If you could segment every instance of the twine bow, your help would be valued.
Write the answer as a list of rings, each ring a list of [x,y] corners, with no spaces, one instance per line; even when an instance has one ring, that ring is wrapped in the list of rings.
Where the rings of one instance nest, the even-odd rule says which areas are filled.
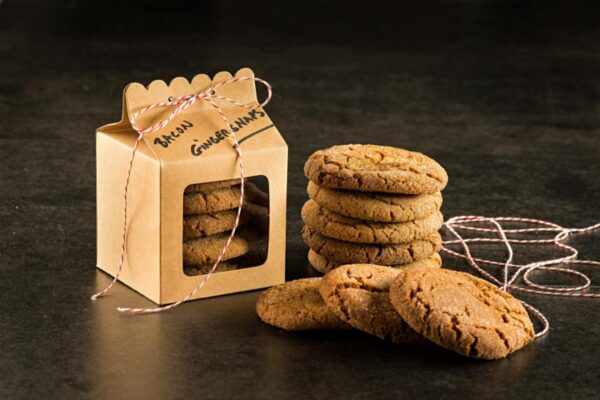
[[[267,81],[254,77],[237,77],[219,82],[196,94],[178,97],[165,102],[148,105],[130,116],[131,127],[139,134],[133,147],[128,168],[124,190],[124,202],[122,236],[120,259],[118,268],[113,280],[106,288],[92,296],[92,301],[105,296],[117,281],[123,267],[126,247],[128,196],[132,167],[141,140],[146,136],[164,128],[178,115],[198,101],[206,101],[218,112],[224,122],[233,142],[232,147],[236,150],[240,171],[240,202],[233,228],[224,246],[211,269],[190,293],[176,302],[166,306],[151,308],[140,308],[118,307],[117,311],[133,314],[142,314],[162,312],[175,307],[188,300],[204,286],[219,265],[234,237],[239,225],[244,198],[245,183],[242,152],[237,138],[231,127],[232,125],[221,107],[217,104],[216,100],[226,101],[239,107],[249,109],[261,108],[270,102],[272,95],[272,87]],[[267,88],[267,98],[261,103],[255,104],[249,103],[245,104],[228,97],[221,96],[216,91],[220,87],[248,80],[259,82]],[[164,119],[147,128],[143,129],[136,124],[136,120],[145,113],[153,109],[161,107],[172,107],[176,108]]]

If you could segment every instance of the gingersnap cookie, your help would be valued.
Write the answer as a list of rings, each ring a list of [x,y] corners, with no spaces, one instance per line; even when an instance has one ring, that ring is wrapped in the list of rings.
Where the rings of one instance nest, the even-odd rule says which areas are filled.
[[[241,180],[238,178],[236,179],[227,180],[195,184],[190,185],[185,189],[185,193],[208,192],[218,189],[228,188],[240,184]]]
[[[232,186],[232,187],[217,189],[211,191],[188,193],[184,194],[184,214],[202,214],[211,213],[233,209],[239,207],[241,192],[239,186]],[[245,193],[245,201],[251,201],[252,197],[250,193]]]
[[[220,262],[215,271],[215,272],[220,272],[231,271],[246,268],[260,266],[266,261],[266,245],[263,240],[250,240],[251,246],[248,252],[241,256],[223,261]],[[184,265],[184,273],[189,276],[202,275],[207,274],[213,267],[214,263],[199,265]]]
[[[211,213],[203,214],[193,214],[184,216],[183,223],[184,240],[195,238],[205,237],[231,230],[233,229],[238,213],[238,208]],[[246,206],[251,203],[245,203],[240,216],[239,226],[243,226],[248,222],[250,215],[246,210]]]
[[[201,265],[214,263],[224,247],[230,235],[230,231],[206,237],[188,240],[183,243],[183,260],[185,265]],[[225,261],[246,254],[251,246],[251,241],[244,235],[240,234],[236,234],[233,238],[221,261]]]
[[[306,226],[304,226],[302,230],[303,241],[312,249],[329,260],[342,264],[368,263],[380,265],[386,265],[405,264],[431,256],[432,254],[441,250],[441,237],[437,231],[421,239],[406,243],[385,245],[383,244],[371,244],[353,243],[330,238],[322,235]]]
[[[405,222],[424,218],[440,210],[442,203],[441,193],[415,195],[389,194],[331,189],[320,186],[309,180],[307,191],[309,197],[324,207],[339,214],[349,217],[370,221],[387,222]]]
[[[320,294],[331,311],[340,319],[357,329],[385,340],[390,340],[397,343],[426,343],[425,339],[411,328],[400,316],[395,310],[390,301],[389,294],[389,288],[391,283],[397,275],[397,269],[369,264],[353,264],[340,267],[323,276],[319,289]]]
[[[364,144],[349,144],[336,146],[317,151],[311,155],[305,164],[304,169],[306,177],[315,183],[323,187],[363,191],[409,194],[433,194],[442,190],[446,186],[448,179],[447,173],[437,162],[423,154],[393,147]]]
[[[391,286],[390,293],[391,302],[402,318],[415,330],[436,344],[466,356],[485,359],[495,359],[502,358],[526,345],[533,340],[535,335],[531,321],[522,304],[511,295],[488,282],[467,273],[442,269],[413,268],[401,270]]]
[[[349,326],[341,321],[326,305],[319,292],[319,285],[322,278],[305,278],[274,286],[262,292],[256,304],[256,312],[260,319],[266,323],[290,331],[295,331],[321,329],[345,329]]]
[[[326,274],[332,270],[346,264],[341,264],[334,261],[331,261],[309,248],[308,255],[308,261],[314,269],[323,274]],[[405,264],[389,265],[389,267],[400,268],[420,266],[434,268],[438,268],[442,266],[442,260],[438,253],[434,253],[434,254],[426,258]]]
[[[200,265],[188,265],[184,266],[184,271],[185,275],[189,276],[193,276],[202,275],[208,274],[213,267],[214,263],[210,264]],[[240,267],[232,260],[225,262],[220,262],[216,269],[215,269],[214,273],[221,272],[230,271],[238,269]]]
[[[439,230],[443,223],[443,215],[438,211],[422,219],[406,222],[390,223],[374,222],[356,219],[338,214],[323,207],[310,198],[304,205],[301,211],[301,216],[304,223],[312,229],[328,237],[355,243],[366,243],[393,244],[410,242],[424,237]]]

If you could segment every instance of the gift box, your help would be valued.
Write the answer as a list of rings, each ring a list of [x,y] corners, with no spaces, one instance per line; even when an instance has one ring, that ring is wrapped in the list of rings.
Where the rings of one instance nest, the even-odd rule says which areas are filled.
[[[190,82],[178,76],[168,84],[158,79],[146,87],[134,82],[124,89],[122,121],[100,127],[96,134],[97,190],[97,267],[114,277],[117,272],[124,243],[124,261],[118,280],[160,305],[175,302],[189,294],[204,278],[215,259],[207,253],[219,246],[228,235],[233,211],[237,213],[236,194],[240,193],[240,162],[231,133],[237,138],[242,155],[245,193],[240,224],[229,250],[239,252],[231,255],[226,253],[223,261],[203,287],[189,298],[194,299],[262,288],[284,282],[285,271],[287,145],[264,109],[243,107],[242,104],[258,104],[256,84],[252,70],[245,68],[233,75],[222,71],[212,78],[203,74],[195,76]],[[169,120],[175,106],[153,106],[198,93],[209,93]],[[164,127],[141,137],[129,121],[135,115],[135,126],[142,129],[165,120]],[[125,196],[125,186],[129,169],[130,175]],[[228,128],[220,111],[231,124]],[[127,200],[127,219],[123,220]],[[202,224],[209,220],[209,230]],[[135,149],[133,164],[129,167]],[[123,236],[124,221],[127,229]]]

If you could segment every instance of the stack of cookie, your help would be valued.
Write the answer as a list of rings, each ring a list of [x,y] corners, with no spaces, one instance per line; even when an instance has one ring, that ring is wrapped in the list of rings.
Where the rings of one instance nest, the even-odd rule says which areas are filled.
[[[324,274],[343,264],[368,263],[389,266],[441,266],[441,259],[438,253],[441,247],[441,238],[438,232],[444,222],[440,209],[442,201],[441,191],[446,186],[448,178],[444,169],[436,162],[423,154],[392,147],[371,145],[341,145],[318,151],[312,154],[305,164],[304,171],[309,180],[307,191],[310,198],[304,205],[301,214],[305,225],[302,232],[304,241],[309,246],[308,261],[318,271]]]
[[[190,185],[184,192],[183,245],[184,273],[189,276],[206,274],[213,266],[228,239],[236,221],[240,199],[241,191],[239,179]],[[268,209],[258,204],[254,204],[250,200],[262,201],[267,195],[251,182],[245,182],[245,199],[243,209],[239,223],[240,228],[232,240],[216,271],[221,272],[253,265],[261,265],[260,257],[266,257],[266,234],[263,224],[265,215],[268,223]]]

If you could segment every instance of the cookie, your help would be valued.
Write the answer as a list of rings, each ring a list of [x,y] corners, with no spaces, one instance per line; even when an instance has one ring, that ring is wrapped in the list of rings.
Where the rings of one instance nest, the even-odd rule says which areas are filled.
[[[392,304],[405,321],[415,330],[436,344],[466,356],[484,359],[496,359],[504,357],[531,342],[535,336],[531,320],[520,302],[509,294],[490,283],[467,273],[443,269],[412,268],[399,270],[399,274],[391,285],[390,296]]]
[[[183,229],[184,239],[188,239],[205,237],[231,230],[233,229],[237,216],[238,208],[228,210],[204,214],[193,214],[184,216],[183,223]],[[250,215],[246,210],[249,203],[245,203],[239,221],[239,226],[243,226],[248,222]]]
[[[326,305],[319,292],[319,285],[322,278],[305,278],[274,286],[261,293],[256,305],[256,313],[262,321],[268,324],[290,331],[312,330],[319,329],[345,329],[350,327],[337,317]]]
[[[331,211],[321,206],[310,198],[304,205],[301,211],[301,218],[307,226],[325,236],[354,243],[367,243],[390,244],[405,243],[420,239],[439,230],[443,223],[443,215],[438,211],[422,219],[413,221],[392,223],[372,222],[344,216]]]
[[[188,240],[183,243],[183,258],[184,264],[188,266],[210,264],[215,262],[230,236],[230,232],[227,232],[206,237]],[[236,233],[222,259],[224,261],[241,256],[248,252],[252,242],[242,234]]]
[[[440,210],[442,203],[441,193],[414,195],[390,194],[330,189],[320,186],[309,180],[307,191],[309,197],[324,207],[341,215],[369,221],[388,222],[405,222],[423,218]]]
[[[251,246],[247,253],[241,256],[223,261],[220,262],[215,272],[222,272],[235,270],[252,267],[260,266],[265,262],[267,253],[266,240],[262,240],[250,240]],[[201,275],[206,274],[212,269],[214,262],[209,264],[199,265],[184,265],[184,273],[189,276]]]
[[[309,248],[308,255],[308,260],[312,267],[320,273],[325,274],[338,267],[346,265],[331,261],[317,253],[313,250]],[[397,268],[421,266],[434,268],[438,268],[442,266],[442,260],[438,253],[435,253],[429,257],[406,264],[389,265],[389,267]]]
[[[307,178],[320,186],[331,188],[364,191],[409,194],[433,194],[442,190],[446,186],[448,179],[446,171],[434,160],[420,153],[392,147],[364,144],[351,144],[331,147],[327,149],[317,151],[311,155],[305,164],[304,171]]]
[[[238,177],[238,179],[227,180],[195,184],[190,185],[185,189],[185,193],[208,192],[218,189],[228,188],[232,186],[239,185],[241,181]]]
[[[356,264],[339,267],[323,277],[318,291],[329,308],[340,319],[357,329],[385,340],[390,340],[397,343],[426,343],[427,341],[406,323],[395,310],[390,301],[389,294],[389,288],[391,283],[397,275],[397,269],[369,264]]]
[[[209,271],[214,267],[214,263],[209,264],[201,265],[188,265],[184,266],[184,271],[185,275],[190,276],[204,275],[209,273]],[[240,268],[233,260],[225,262],[220,262],[214,273],[236,270],[236,269]]]
[[[441,250],[441,236],[436,232],[431,234],[423,238],[409,243],[385,245],[377,244],[361,244],[342,241],[324,236],[304,225],[302,231],[302,235],[305,243],[312,249],[329,260],[342,264],[365,263],[369,263],[381,265],[386,265],[405,264],[431,256],[432,254]]]
[[[206,192],[197,192],[184,194],[184,206],[183,208],[184,214],[202,214],[211,213],[233,209],[239,207],[241,194],[239,186],[232,186],[232,187],[217,189]],[[246,193],[245,198],[246,202],[252,199],[250,194]]]

